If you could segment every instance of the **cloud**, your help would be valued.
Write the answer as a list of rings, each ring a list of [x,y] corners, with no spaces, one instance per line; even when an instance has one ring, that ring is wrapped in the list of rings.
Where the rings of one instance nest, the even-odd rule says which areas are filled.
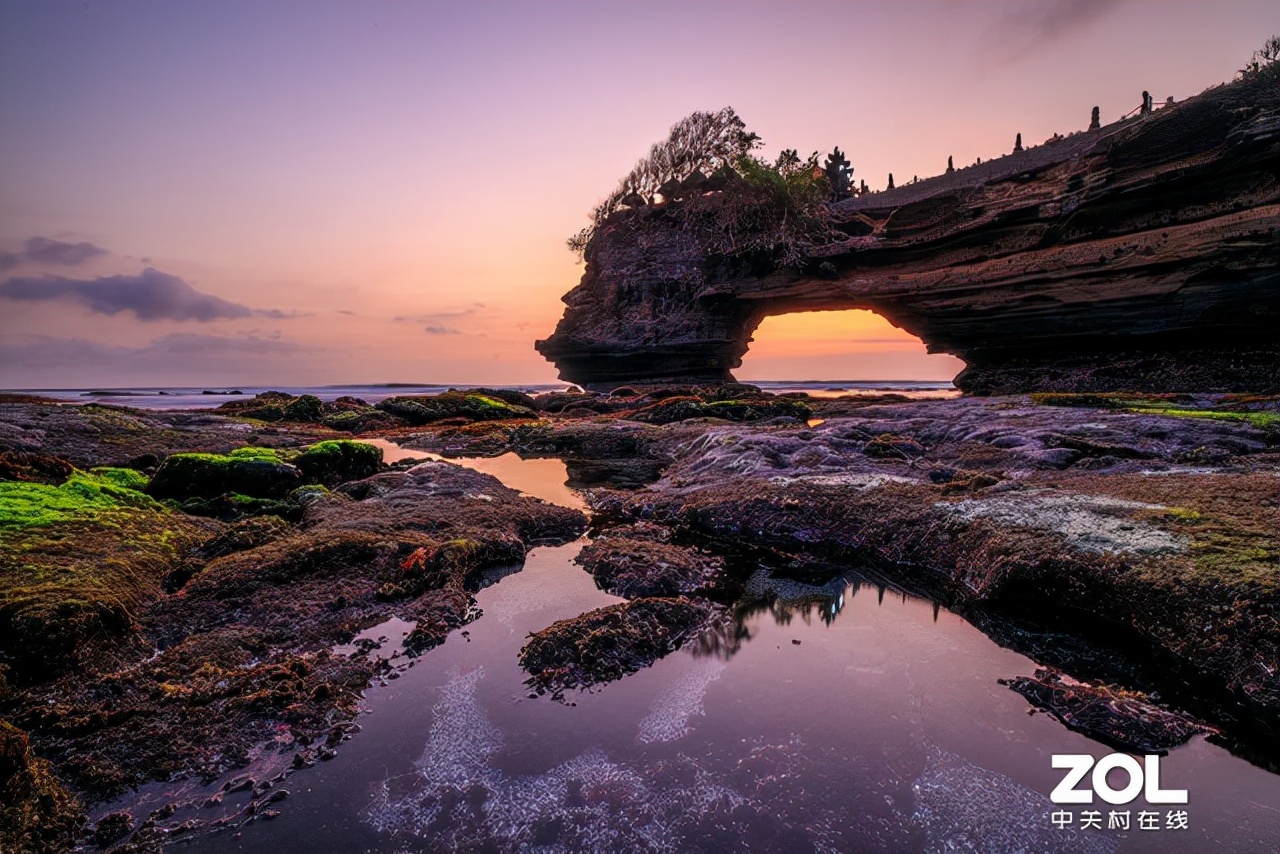
[[[254,313],[249,307],[198,291],[181,279],[150,267],[139,274],[107,276],[89,280],[78,280],[59,276],[15,277],[0,284],[0,297],[29,302],[60,300],[78,303],[99,314],[114,315],[127,310],[143,321],[164,320],[209,322],[217,319],[249,317]]]
[[[487,307],[485,303],[477,302],[465,308],[448,310],[437,312],[408,315],[399,315],[392,318],[393,322],[437,324],[441,321],[470,316]]]
[[[290,319],[313,316],[313,312],[294,310],[288,311],[277,309],[258,309],[253,311],[255,315],[277,320],[286,319]]]
[[[432,335],[446,335],[461,334],[460,330],[438,324],[429,324],[424,329],[425,332]]]
[[[1118,8],[1125,0],[1044,0],[1009,7],[1007,12],[987,32],[982,40],[982,54],[990,59],[1006,63],[1013,63],[1091,26]]]
[[[95,258],[110,254],[107,250],[87,242],[72,243],[36,236],[28,239],[20,252],[0,253],[0,271],[7,270],[24,263],[37,263],[67,266],[77,266]]]

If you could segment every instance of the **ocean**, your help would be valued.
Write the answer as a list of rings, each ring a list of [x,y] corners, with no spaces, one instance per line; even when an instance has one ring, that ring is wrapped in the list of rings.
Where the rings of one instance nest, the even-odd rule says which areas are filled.
[[[159,387],[113,387],[58,389],[13,389],[5,392],[33,395],[79,403],[98,402],[147,409],[214,408],[228,401],[246,398],[270,390],[285,392],[293,395],[312,394],[327,402],[343,396],[356,397],[372,404],[395,395],[433,395],[455,388],[475,388],[481,386],[460,384],[410,384],[391,383],[311,386]],[[826,381],[801,380],[797,381],[758,381],[750,383],[772,393],[802,392],[818,397],[896,393],[912,398],[957,396],[960,392],[948,381]],[[500,386],[532,394],[564,390],[572,386],[564,383]]]

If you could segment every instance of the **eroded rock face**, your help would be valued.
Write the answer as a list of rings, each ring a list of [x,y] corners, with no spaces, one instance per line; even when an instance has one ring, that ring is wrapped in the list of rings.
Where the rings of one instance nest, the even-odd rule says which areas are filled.
[[[683,226],[679,202],[615,214],[586,249],[583,281],[564,298],[568,308],[553,334],[536,345],[567,380],[599,389],[638,382],[723,382],[739,366],[756,327],[766,316],[798,311],[870,308],[924,341],[930,351],[955,354],[969,365],[955,380],[964,391],[989,394],[1034,390],[1278,390],[1276,325],[1280,318],[1280,85],[1273,72],[1218,88],[1142,119],[1116,123],[894,190],[855,197],[832,205],[833,222],[843,237],[813,250],[803,270],[777,269],[767,260],[731,260],[707,254]]]

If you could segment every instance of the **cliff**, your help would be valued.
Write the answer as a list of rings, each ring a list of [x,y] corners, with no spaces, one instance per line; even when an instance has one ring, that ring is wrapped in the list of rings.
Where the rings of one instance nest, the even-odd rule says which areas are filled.
[[[643,382],[718,382],[732,379],[762,318],[794,311],[870,308],[924,341],[930,352],[952,353],[967,362],[955,384],[973,394],[1037,390],[1280,391],[1280,75],[1274,67],[1254,78],[1220,86],[1177,105],[893,190],[846,199],[830,205],[830,240],[807,248],[800,269],[781,267],[768,259],[720,257],[706,250],[682,216],[682,201],[645,206],[613,214],[586,248],[583,281],[564,298],[567,308],[554,333],[535,347],[558,366],[562,379],[596,388]]]

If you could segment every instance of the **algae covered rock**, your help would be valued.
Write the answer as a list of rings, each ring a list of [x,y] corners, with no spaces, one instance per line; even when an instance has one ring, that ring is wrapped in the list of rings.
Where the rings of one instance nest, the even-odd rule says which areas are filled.
[[[641,524],[611,530],[584,547],[575,561],[592,574],[601,589],[626,598],[682,595],[705,590],[713,586],[724,570],[723,558],[692,548],[664,541],[665,530],[657,526]]]
[[[559,621],[531,636],[519,654],[520,665],[531,675],[525,683],[540,694],[549,692],[559,697],[567,690],[610,682],[647,667],[692,639],[713,620],[719,609],[710,603],[682,597],[669,598],[644,598],[595,610],[571,619]]]
[[[48,762],[33,754],[27,733],[0,719],[0,842],[0,850],[36,854],[69,850],[82,817],[80,806],[63,788],[54,775]]]
[[[194,453],[173,454],[167,457],[156,472],[147,488],[147,493],[157,498],[183,500],[193,498],[211,499],[230,493],[236,493],[258,498],[283,499],[294,489],[302,484],[302,475],[298,468],[283,461],[278,451],[265,448],[241,448],[226,455]]]
[[[432,396],[398,396],[385,399],[376,405],[376,409],[392,414],[415,426],[456,418],[471,420],[493,420],[536,417],[534,411],[526,406],[512,404],[493,394],[451,391]]]
[[[365,478],[377,473],[381,467],[383,454],[381,449],[366,443],[347,440],[330,440],[317,443],[308,447],[292,461],[308,482],[331,486],[347,481]]]
[[[75,472],[61,485],[0,480],[0,565],[6,568],[0,575],[0,665],[9,666],[14,682],[23,683],[49,679],[85,655],[110,656],[120,645],[133,643],[137,612],[160,595],[163,580],[184,558],[185,551],[208,537],[208,525],[170,511],[142,492],[126,486],[100,472]]]

